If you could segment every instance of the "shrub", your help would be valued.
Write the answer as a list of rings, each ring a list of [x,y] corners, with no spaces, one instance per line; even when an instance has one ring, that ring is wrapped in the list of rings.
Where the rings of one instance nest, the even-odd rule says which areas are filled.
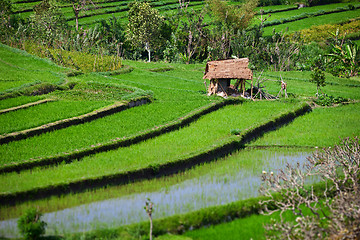
[[[322,106],[329,106],[340,103],[347,101],[348,100],[341,97],[335,97],[330,95],[324,94],[320,94],[317,99],[314,100],[315,103]]]
[[[39,46],[32,42],[26,42],[25,47],[26,51],[32,54],[34,54],[40,57],[44,57],[48,58],[58,64],[63,66],[68,67],[85,72],[102,72],[115,71],[121,69],[122,65],[121,58],[117,56],[95,55],[83,52],[72,51],[68,51],[60,49],[55,49]],[[75,76],[81,74],[79,71],[75,72],[74,71],[70,73],[69,72],[70,76]]]
[[[266,226],[268,236],[267,239],[359,239],[360,233],[360,188],[359,184],[360,174],[360,152],[359,137],[344,139],[340,145],[314,153],[302,167],[298,164],[293,166],[288,163],[285,170],[281,170],[277,173],[269,173],[263,172],[262,180],[263,184],[260,190],[271,199],[261,202],[267,214],[280,210],[281,221],[275,224]],[[316,192],[313,187],[310,188],[306,187],[306,182],[312,177],[318,178],[327,185],[324,191]],[[284,217],[284,213],[291,213],[296,216],[296,220],[292,222],[286,221]],[[275,205],[276,210],[270,210],[267,208],[268,204]],[[272,192],[277,192],[281,197],[277,199],[274,198]]]
[[[230,132],[232,135],[240,135],[241,134],[241,130],[239,129],[231,129]]]
[[[316,84],[317,86],[317,91],[316,95],[319,96],[319,90],[321,90],[320,87],[322,87],[326,85],[325,79],[325,75],[323,71],[320,68],[316,67],[315,67],[311,74],[311,77],[310,82],[312,82]]]
[[[34,240],[32,239],[37,239],[42,235],[45,233],[45,228],[47,224],[43,221],[40,220],[40,219],[42,215],[37,209],[33,208],[30,208],[23,216],[19,218],[18,223],[18,227],[20,232],[23,236],[25,239]]]
[[[316,26],[312,26],[312,27],[308,29],[304,29],[300,31],[300,36],[303,41],[308,42],[316,41],[317,42],[324,41],[332,37],[333,33],[337,33],[336,32],[338,28],[339,33],[338,37],[340,38],[349,37],[349,34],[354,34],[359,32],[360,30],[360,20],[356,20],[340,25],[342,24],[327,24]]]

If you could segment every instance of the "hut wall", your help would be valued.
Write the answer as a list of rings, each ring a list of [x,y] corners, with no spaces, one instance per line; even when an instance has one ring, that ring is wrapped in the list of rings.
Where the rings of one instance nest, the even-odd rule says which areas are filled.
[[[226,91],[227,93],[228,88],[230,85],[230,79],[218,79],[219,86],[217,90],[217,92],[221,92]]]

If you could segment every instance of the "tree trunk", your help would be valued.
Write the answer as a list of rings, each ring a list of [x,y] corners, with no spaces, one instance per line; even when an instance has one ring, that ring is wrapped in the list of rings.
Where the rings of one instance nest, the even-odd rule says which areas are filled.
[[[190,63],[191,55],[192,57],[192,52],[191,48],[193,37],[191,30],[189,30],[188,40],[187,53],[187,57],[186,64],[189,64]]]
[[[149,239],[152,240],[152,235],[153,227],[152,218],[150,215],[150,226]]]
[[[145,49],[148,53],[148,62],[151,62],[151,55],[150,44],[147,42],[145,45]]]
[[[76,31],[78,31],[78,22],[79,14],[81,9],[77,7],[73,4],[73,10],[75,17],[75,23]]]

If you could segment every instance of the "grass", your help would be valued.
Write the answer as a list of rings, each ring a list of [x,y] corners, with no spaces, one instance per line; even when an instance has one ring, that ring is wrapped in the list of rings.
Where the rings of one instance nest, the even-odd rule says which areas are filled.
[[[28,84],[36,82],[47,82],[54,83],[58,84],[64,82],[65,78],[65,73],[67,69],[60,67],[52,63],[48,60],[42,59],[29,54],[23,51],[12,48],[2,44],[0,44],[0,70],[2,73],[0,77],[0,94],[6,91],[10,91],[14,89],[20,88]]]
[[[57,101],[55,102],[50,102],[35,106],[29,108],[7,113],[0,115],[0,134],[10,133],[12,132],[19,131],[39,126],[48,123],[63,119],[81,115],[90,112],[94,110],[111,104],[111,102],[95,101]]]
[[[328,147],[334,145],[334,143],[339,143],[341,138],[353,136],[358,136],[360,133],[360,124],[358,120],[360,116],[360,104],[351,104],[343,106],[327,108],[315,108],[312,113],[302,116],[295,120],[285,128],[280,129],[264,135],[265,136],[250,145],[282,145],[305,146],[311,146]]]
[[[280,221],[279,213],[275,213],[269,216],[263,215],[259,215],[255,214],[248,217],[237,219],[228,223],[221,223],[223,224],[209,226],[208,228],[202,228],[197,230],[189,231],[184,234],[185,237],[189,237],[194,240],[220,240],[225,239],[232,240],[236,240],[240,239],[245,240],[259,240],[266,239],[265,234],[265,230],[263,226],[271,223],[271,219],[274,219],[276,221]],[[294,217],[291,213],[287,213],[283,215],[287,221],[291,221],[295,220],[295,215]]]
[[[277,95],[280,89],[280,82],[281,76],[286,83],[287,81],[287,89],[288,93],[295,94],[295,96],[302,98],[315,97],[316,91],[316,85],[310,82],[311,76],[311,72],[307,71],[299,72],[301,71],[289,71],[287,72],[264,72],[261,76],[263,78],[269,80],[264,82],[267,91],[268,91],[272,94]],[[360,94],[359,96],[360,88],[360,82],[354,79],[349,79],[336,77],[328,73],[325,73],[326,80],[326,86],[321,88],[326,94],[345,98],[356,99],[360,99]]]
[[[220,240],[225,239],[232,240],[232,239],[236,240],[240,239],[244,240],[248,240],[252,239],[255,240],[266,239],[264,234],[265,230],[263,227],[264,224],[270,224],[272,217],[268,216],[260,215],[252,215],[245,218],[237,219],[228,223],[221,223],[223,224],[209,226],[208,228],[204,228],[196,230],[186,232],[183,236],[189,237],[194,240],[200,240],[204,239],[213,240]]]
[[[174,65],[178,70],[167,72],[163,74],[159,73],[152,73],[147,70],[159,65],[153,63],[151,64],[133,62],[132,65],[136,68],[132,73],[121,75],[116,78],[110,77],[105,77],[98,74],[87,74],[71,78],[75,82],[106,82],[110,85],[112,84],[121,85],[125,84],[139,87],[146,90],[150,90],[154,92],[155,100],[150,104],[134,108],[99,119],[95,121],[63,129],[20,141],[0,146],[1,164],[42,156],[47,156],[82,148],[101,143],[106,142],[117,137],[131,136],[137,133],[174,120],[186,114],[195,109],[208,104],[213,98],[209,98],[199,91],[203,90],[204,86],[201,77],[201,69],[198,69],[199,65],[188,66]],[[189,72],[182,77],[178,77],[178,73],[183,70]]]
[[[44,96],[19,96],[19,97],[4,99],[0,101],[0,109],[5,109],[15,107],[40,100],[44,99]]]
[[[22,172],[20,176],[17,174],[5,174],[0,177],[0,182],[6,182],[7,184],[0,187],[0,192],[14,192],[27,190],[36,187],[42,187],[59,183],[68,182],[89,178],[96,178],[100,176],[129,171],[144,168],[150,165],[155,165],[173,161],[177,159],[185,158],[195,153],[200,150],[206,149],[215,144],[220,144],[225,141],[231,136],[230,131],[232,128],[245,129],[257,123],[267,122],[281,112],[292,110],[296,107],[294,106],[282,103],[266,102],[261,102],[254,104],[245,104],[238,106],[229,106],[210,114],[206,115],[190,126],[179,131],[175,131],[130,147],[122,148],[112,151],[106,152],[83,158],[81,162],[75,162],[48,169],[41,169]],[[97,169],[96,173],[92,169]],[[53,176],[49,180],[48,176]]]

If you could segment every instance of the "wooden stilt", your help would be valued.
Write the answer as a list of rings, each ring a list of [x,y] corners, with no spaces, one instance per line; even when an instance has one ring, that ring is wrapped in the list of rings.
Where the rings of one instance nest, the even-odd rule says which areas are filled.
[[[253,78],[251,78],[251,99],[253,99]]]

